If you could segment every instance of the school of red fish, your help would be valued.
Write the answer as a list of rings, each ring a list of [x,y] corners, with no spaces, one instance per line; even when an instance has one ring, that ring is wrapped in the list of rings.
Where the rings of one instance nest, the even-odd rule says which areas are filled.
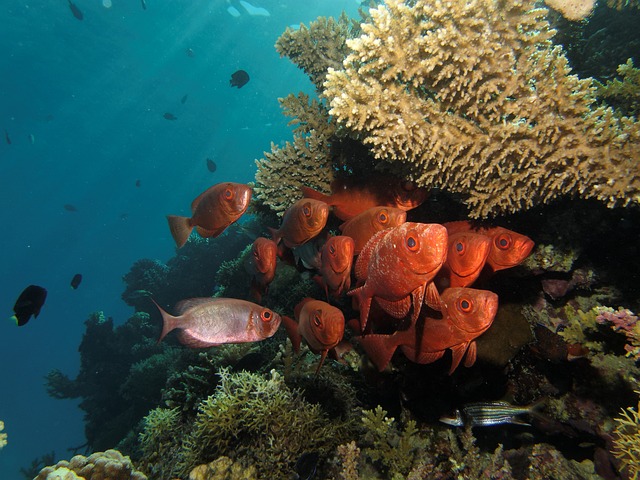
[[[344,333],[346,324],[358,334],[353,337],[379,371],[385,370],[397,349],[412,362],[424,364],[435,362],[451,350],[450,375],[461,363],[468,368],[476,361],[476,339],[491,326],[498,309],[498,295],[490,291],[469,288],[476,280],[521,263],[530,253],[535,243],[530,238],[502,227],[476,227],[466,221],[437,224],[407,222],[407,212],[425,202],[428,193],[409,182],[394,181],[388,177],[375,176],[365,184],[348,181],[333,181],[331,195],[325,195],[305,187],[302,198],[285,210],[279,229],[270,229],[272,239],[260,237],[253,242],[247,265],[252,277],[250,290],[253,301],[231,298],[189,298],[176,306],[179,316],[174,317],[158,306],[164,322],[160,340],[173,329],[179,330],[178,339],[188,347],[199,348],[229,343],[255,342],[271,337],[282,323],[297,353],[303,339],[312,351],[320,356],[316,374],[329,354],[338,360],[338,351],[345,347]],[[191,204],[192,217],[167,216],[171,233],[179,248],[186,243],[193,229],[202,237],[216,237],[245,213],[251,198],[251,189],[247,185],[227,182],[214,185],[198,196]],[[277,265],[284,260],[318,272],[314,278],[325,292],[326,299],[303,298],[290,317],[274,312],[260,304],[276,274]],[[346,321],[342,310],[330,302],[342,299],[345,295],[352,298],[353,309],[359,311],[359,317]],[[329,235],[325,228],[331,213],[341,220],[340,235]]]

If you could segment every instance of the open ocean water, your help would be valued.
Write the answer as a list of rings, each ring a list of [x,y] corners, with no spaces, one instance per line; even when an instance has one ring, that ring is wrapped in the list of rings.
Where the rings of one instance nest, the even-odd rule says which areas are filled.
[[[133,312],[120,298],[125,286],[121,278],[138,258],[169,259],[176,250],[165,220],[165,214],[186,214],[193,197],[219,181],[248,182],[254,178],[256,160],[274,143],[292,136],[276,99],[301,90],[312,93],[313,88],[307,77],[288,60],[279,58],[273,44],[287,26],[315,20],[319,15],[338,16],[342,10],[357,19],[358,3],[353,0],[252,0],[250,5],[268,11],[246,9],[235,0],[146,0],[146,10],[138,0],[74,0],[84,19],[75,19],[67,0],[2,0],[0,6],[0,204],[3,231],[0,237],[0,303],[3,319],[0,323],[0,421],[4,421],[9,444],[0,451],[0,479],[22,479],[19,470],[44,454],[55,452],[55,460],[71,458],[68,449],[85,443],[82,414],[75,401],[50,399],[45,390],[44,376],[54,368],[74,379],[80,366],[78,348],[89,313],[100,310],[118,326]],[[40,316],[19,329],[9,318],[16,297],[30,283],[47,288],[48,298]],[[238,68],[249,72],[250,82],[240,89],[229,87],[230,77]],[[77,291],[70,288],[70,280],[78,272],[84,277]],[[206,158],[216,161],[216,173],[207,170]],[[171,113],[177,120],[165,120],[164,113]]]

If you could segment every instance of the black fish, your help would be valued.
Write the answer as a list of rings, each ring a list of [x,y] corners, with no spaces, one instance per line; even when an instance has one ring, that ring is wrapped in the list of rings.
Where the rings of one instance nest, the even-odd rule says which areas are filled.
[[[231,75],[230,86],[235,87],[233,86],[240,88],[246,84],[247,84],[249,80],[249,76],[247,72],[243,70],[238,70]]]
[[[141,185],[141,180],[139,179],[137,179],[135,183],[136,188],[137,187],[140,187]]]
[[[295,464],[294,469],[297,475],[295,478],[301,480],[310,480],[314,477],[319,459],[319,453],[315,451],[307,452],[299,457]]]
[[[216,163],[212,160],[212,159],[208,158],[206,160],[208,170],[213,173],[216,171],[217,167]]]
[[[146,2],[145,0],[141,0],[141,4],[144,11],[145,10],[147,9]]]
[[[164,113],[163,117],[168,120],[177,120],[177,117],[171,113],[167,112],[165,113]]]
[[[186,55],[191,58],[195,57],[195,52],[190,48],[189,48],[185,50]]]
[[[78,274],[75,274],[72,279],[70,285],[72,289],[77,289],[80,284],[82,280],[82,274]]]
[[[68,0],[69,6],[74,17],[79,20],[83,20],[83,15],[79,8],[73,3],[69,0]]]
[[[16,314],[11,318],[15,320],[18,326],[22,326],[26,324],[33,315],[35,319],[37,318],[46,299],[47,291],[42,287],[34,285],[30,285],[26,288],[25,288],[18,298],[14,306],[13,310]]]
[[[5,132],[5,139],[7,143],[7,144],[11,145],[11,143],[12,143],[10,138],[6,129],[4,130]]]
[[[181,103],[184,104],[186,103],[188,96],[188,94],[185,94],[181,99]]]
[[[77,212],[78,210],[74,205],[70,204],[66,204],[62,207],[67,211],[72,212]]]

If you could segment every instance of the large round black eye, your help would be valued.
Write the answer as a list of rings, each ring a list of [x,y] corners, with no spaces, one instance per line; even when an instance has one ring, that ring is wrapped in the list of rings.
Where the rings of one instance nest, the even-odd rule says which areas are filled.
[[[508,234],[500,234],[495,238],[494,242],[497,248],[504,250],[509,249],[512,243],[512,239],[510,235]]]
[[[409,235],[406,240],[406,244],[408,249],[411,251],[416,251],[418,248],[418,244],[417,240],[414,235]]]
[[[303,213],[306,217],[310,217],[311,215],[311,207],[308,205],[310,204],[305,204],[302,209]]]
[[[224,196],[226,200],[230,200],[233,198],[234,194],[232,189],[230,188],[226,188],[224,192]]]
[[[271,320],[273,316],[271,311],[269,310],[263,310],[261,313],[261,319],[266,322],[270,321]]]
[[[383,211],[379,213],[378,218],[379,222],[383,224],[387,223],[388,221],[388,216],[386,212],[384,211]]]
[[[464,244],[461,242],[457,242],[455,246],[456,251],[460,254],[463,254],[465,250]]]
[[[466,313],[470,312],[472,308],[472,302],[466,299],[461,299],[459,302],[459,306],[462,311]]]

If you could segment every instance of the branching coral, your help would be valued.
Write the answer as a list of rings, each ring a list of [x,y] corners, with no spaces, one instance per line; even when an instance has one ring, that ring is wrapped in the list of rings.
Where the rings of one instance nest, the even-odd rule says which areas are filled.
[[[184,427],[181,423],[179,409],[155,408],[145,417],[143,430],[138,437],[143,456],[138,466],[154,478],[171,478],[171,473],[175,466],[178,444],[172,440],[183,431]]]
[[[619,417],[615,419],[616,423],[613,454],[622,461],[624,467],[632,480],[637,480],[640,476],[640,402],[639,400],[637,408],[630,407],[622,410]],[[640,392],[636,392],[639,396]]]
[[[607,81],[605,85],[597,84],[597,92],[599,96],[605,99],[610,103],[615,106],[617,110],[621,109],[629,115],[634,115],[637,119],[640,114],[640,69],[634,67],[633,60],[629,58],[626,63],[619,66],[617,71],[622,79],[616,79]]]
[[[256,160],[257,169],[254,187],[254,202],[264,204],[280,215],[293,203],[301,197],[300,186],[308,186],[324,192],[328,192],[334,171],[330,147],[330,139],[335,131],[335,124],[330,121],[326,108],[315,99],[310,102],[307,95],[301,93],[297,96],[290,95],[280,101],[285,115],[294,117],[290,124],[296,124],[293,142],[288,142],[282,147],[272,143],[270,153],[265,152],[265,159]]]
[[[554,33],[545,18],[546,9],[536,8],[533,0],[506,2],[491,0],[416,1],[408,4],[399,0],[387,0],[386,4],[371,11],[371,22],[362,25],[363,35],[346,43],[352,49],[341,70],[329,69],[324,94],[331,104],[330,113],[371,147],[376,158],[410,174],[420,186],[438,186],[467,195],[472,217],[484,217],[506,212],[513,212],[551,201],[563,195],[597,198],[611,206],[640,201],[640,125],[631,118],[617,118],[611,108],[596,107],[593,81],[570,75],[570,68],[561,48],[550,43]]]

